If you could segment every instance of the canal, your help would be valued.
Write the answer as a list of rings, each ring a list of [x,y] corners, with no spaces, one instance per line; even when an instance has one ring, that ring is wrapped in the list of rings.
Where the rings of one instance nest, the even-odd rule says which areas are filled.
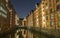
[[[20,29],[16,30],[12,30],[10,31],[12,32],[8,31],[4,33],[0,33],[0,38],[60,38],[60,31],[55,29],[40,29],[42,28],[38,29],[37,27],[37,30],[32,28],[28,29]]]

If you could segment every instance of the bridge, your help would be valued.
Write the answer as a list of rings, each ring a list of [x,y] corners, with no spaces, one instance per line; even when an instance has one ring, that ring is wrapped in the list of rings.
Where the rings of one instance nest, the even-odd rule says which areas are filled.
[[[39,28],[35,27],[31,27],[29,28],[26,26],[16,26],[16,27],[12,29],[2,33],[0,33],[0,38],[4,36],[6,36],[10,34],[14,33],[19,29],[23,29],[28,30],[32,33],[37,34],[44,37],[49,38],[60,38],[60,36],[53,35],[55,34],[51,32],[45,32],[49,30],[44,31],[46,30],[44,29]],[[37,30],[36,31],[36,29],[37,29]]]

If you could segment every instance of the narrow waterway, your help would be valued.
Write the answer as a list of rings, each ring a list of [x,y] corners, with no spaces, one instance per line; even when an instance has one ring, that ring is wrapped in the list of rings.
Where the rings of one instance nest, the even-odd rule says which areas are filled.
[[[55,31],[50,33],[51,32],[43,32],[42,30],[38,30],[38,31],[33,29],[23,30],[25,29],[20,29],[16,31],[8,34],[6,34],[2,35],[4,36],[0,35],[0,38],[60,38],[59,34],[60,36],[60,32]],[[13,29],[13,31],[14,31],[14,30]],[[48,30],[47,29],[47,31],[48,31]]]

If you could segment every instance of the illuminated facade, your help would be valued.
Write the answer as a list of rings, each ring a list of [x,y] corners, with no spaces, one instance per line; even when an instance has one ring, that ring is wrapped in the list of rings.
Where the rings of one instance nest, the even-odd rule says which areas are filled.
[[[33,13],[33,27],[37,27],[45,29],[51,29],[51,31],[54,31],[54,28],[56,30],[57,28],[59,32],[60,30],[60,0],[43,0],[39,3],[37,3],[35,9],[34,8],[32,15]],[[37,35],[33,35],[34,37],[35,38],[39,38],[34,36],[36,36]],[[31,18],[27,19],[31,21]],[[29,26],[32,24],[28,23]],[[30,16],[30,15],[29,14],[29,16]],[[38,30],[38,29],[37,28],[37,30]]]
[[[40,11],[38,6],[38,2],[36,5],[36,8],[34,9],[33,16],[33,21],[34,25],[33,23],[34,27],[40,27],[39,22],[39,15]]]
[[[6,6],[8,10],[7,13],[8,11],[8,20],[9,28],[11,29],[15,28],[17,22],[15,21],[18,20],[19,20],[15,10],[12,5],[10,1],[8,1],[8,4],[7,2]],[[16,18],[17,18],[17,19],[16,20]]]
[[[29,28],[33,27],[33,10],[32,10],[27,17],[27,27]],[[27,38],[33,38],[33,34],[28,30],[27,31]]]
[[[9,1],[8,5],[9,4],[7,8],[8,8],[9,12],[9,16],[8,19],[9,17],[9,22],[10,28],[14,28],[15,26],[15,15],[16,13],[14,9],[13,8],[13,7]]]
[[[6,6],[5,5],[9,2],[7,2],[4,0],[5,1],[1,0],[0,1],[0,30],[1,32],[6,31],[8,30],[7,21],[8,17],[7,19],[8,16],[6,15],[8,15]]]
[[[27,22],[26,18],[27,17],[23,18],[20,18],[19,22],[21,27],[23,27],[27,25],[27,24],[26,20]],[[28,37],[27,36],[27,30],[23,29],[21,29],[22,35],[24,38]]]
[[[56,23],[55,21],[56,25],[56,28],[59,29],[60,29],[60,0],[55,0],[56,6],[55,4],[56,8],[55,6],[56,11],[55,12],[55,17],[56,21],[55,19]]]
[[[42,2],[41,2],[41,9],[42,9],[42,23],[43,25],[42,26],[44,26],[45,28],[52,28],[52,29],[57,29],[59,25],[58,25],[60,22],[57,21],[60,20],[60,18],[59,18],[60,16],[59,17],[60,13],[59,12],[60,12],[60,0],[42,0]],[[58,12],[58,13],[57,12]],[[59,14],[58,14],[59,13]],[[44,24],[45,23],[45,24]]]
[[[32,10],[27,17],[27,26],[29,27],[33,27],[33,10]]]
[[[39,4],[38,2],[35,6],[35,9],[33,11],[33,26],[36,27],[44,28],[55,29],[59,29],[60,27],[60,0],[42,0]],[[31,18],[27,19],[30,20],[30,19]],[[30,23],[29,24],[30,26]]]
[[[19,25],[19,18],[17,14],[15,14],[15,25]]]
[[[43,29],[41,28],[46,29],[52,29],[49,31],[53,30],[54,31],[53,29],[56,29],[54,30],[58,29],[59,31],[60,27],[60,0],[42,0],[41,2],[36,4],[35,7],[35,9],[29,13],[29,14],[26,18],[26,24],[24,24],[24,21],[23,24],[24,25],[27,25],[29,29],[31,27],[36,27],[35,31],[36,30],[39,30],[40,28]],[[31,34],[28,30],[26,34],[27,36],[27,38],[30,38],[28,37],[33,38],[39,38],[35,36],[37,35],[34,34]],[[24,32],[24,31],[23,30],[23,32]]]
[[[22,26],[22,22],[23,18],[19,18],[19,25]]]
[[[14,9],[13,10],[13,6],[12,6],[10,1],[8,0],[0,0],[0,31],[3,32],[10,30],[10,29],[15,27],[15,13],[16,13]]]

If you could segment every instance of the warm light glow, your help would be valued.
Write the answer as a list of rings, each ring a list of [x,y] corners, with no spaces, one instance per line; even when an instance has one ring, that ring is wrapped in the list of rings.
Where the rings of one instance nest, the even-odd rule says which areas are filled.
[[[17,34],[19,31],[20,30],[17,30]]]
[[[47,5],[45,9],[48,9],[48,7]]]
[[[44,15],[42,18],[45,19]]]
[[[42,11],[42,16],[46,13]]]
[[[60,12],[56,12],[59,14]]]
[[[23,20],[26,21],[26,19]]]
[[[45,8],[42,8],[42,12],[44,9]]]
[[[38,23],[37,24],[38,26]]]
[[[38,23],[38,18],[37,21]]]
[[[9,4],[6,4],[6,8],[8,5]]]
[[[37,21],[37,25],[38,27],[38,23]]]
[[[45,22],[42,23],[45,24]]]
[[[19,18],[17,14],[15,16],[15,24],[18,25],[19,25],[18,20],[19,22]]]
[[[8,0],[5,1],[8,2]]]
[[[12,12],[12,8],[11,10],[8,11]]]
[[[15,34],[15,38],[19,38],[19,35],[17,34]]]
[[[37,15],[36,17],[38,17]]]

